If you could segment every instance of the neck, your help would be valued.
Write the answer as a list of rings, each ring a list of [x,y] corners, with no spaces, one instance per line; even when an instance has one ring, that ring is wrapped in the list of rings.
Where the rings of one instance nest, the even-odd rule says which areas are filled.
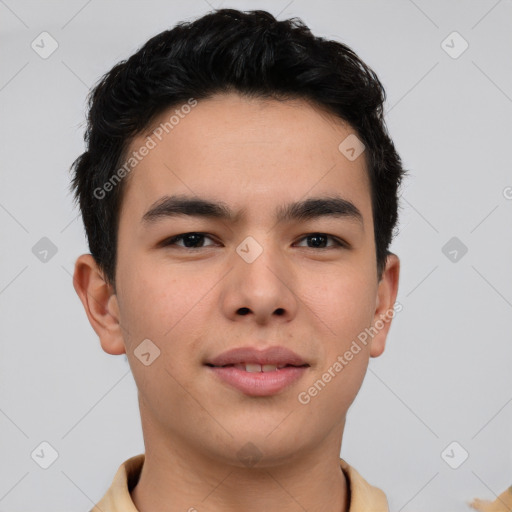
[[[247,512],[258,512],[265,510],[324,512],[348,512],[349,502],[347,483],[339,461],[341,442],[340,433],[317,446],[314,451],[291,455],[285,460],[281,459],[268,462],[264,465],[257,464],[253,467],[240,467],[239,463],[219,459],[195,446],[188,445],[186,440],[159,435],[155,428],[143,423],[145,446],[145,461],[138,483],[130,493],[138,511],[145,512],[156,510],[163,512],[233,512],[243,510]]]

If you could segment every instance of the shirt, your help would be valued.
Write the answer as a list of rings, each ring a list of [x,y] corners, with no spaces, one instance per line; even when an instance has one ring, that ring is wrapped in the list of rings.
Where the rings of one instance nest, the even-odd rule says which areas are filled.
[[[125,461],[119,468],[110,487],[104,496],[90,512],[138,512],[131,498],[130,491],[134,488],[138,481],[145,458],[145,454],[140,454]],[[387,500],[382,490],[369,484],[353,467],[340,458],[340,465],[347,481],[350,499],[348,512],[389,512]]]

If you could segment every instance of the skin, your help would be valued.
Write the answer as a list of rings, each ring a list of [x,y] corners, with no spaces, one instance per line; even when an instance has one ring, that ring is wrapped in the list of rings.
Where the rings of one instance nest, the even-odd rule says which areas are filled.
[[[348,511],[348,490],[339,460],[346,414],[362,383],[370,359],[383,353],[390,322],[306,405],[299,403],[297,394],[308,389],[350,346],[355,338],[393,308],[398,290],[399,258],[390,254],[380,282],[377,278],[370,187],[363,155],[351,162],[337,148],[353,130],[349,125],[303,101],[247,99],[231,92],[203,100],[131,171],[121,207],[115,289],[107,284],[90,254],[77,258],[73,283],[104,350],[110,354],[127,354],[137,386],[147,459],[132,497],[138,510],[184,511],[193,507],[201,511]],[[240,345],[262,348],[274,345],[289,347],[311,365],[301,379],[274,396],[250,397],[220,381],[203,365],[207,359]],[[164,218],[148,227],[140,219],[155,201],[170,194],[185,194],[223,202],[240,215],[233,221],[187,217]],[[275,209],[282,204],[335,193],[350,201],[362,212],[363,224],[349,218],[320,217],[307,222],[276,222]],[[167,238],[192,231],[211,234],[196,248],[157,245]],[[152,364],[145,367],[133,353],[143,339],[150,339],[162,352]],[[253,263],[246,263],[235,250],[247,236],[252,236],[264,250]],[[344,240],[349,247],[337,247],[330,238],[326,248],[317,248],[307,236],[321,232]],[[236,453],[250,441],[261,458],[253,468],[243,463]],[[146,133],[133,140],[132,149],[139,148],[146,140]],[[155,121],[155,127],[172,113],[172,109]]]
[[[472,501],[469,505],[473,508],[481,512],[512,512],[512,486],[511,486],[503,492],[493,501],[482,500],[477,498]]]

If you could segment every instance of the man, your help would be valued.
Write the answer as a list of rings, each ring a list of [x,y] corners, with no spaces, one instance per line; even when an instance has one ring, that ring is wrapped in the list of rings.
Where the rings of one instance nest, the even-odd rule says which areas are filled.
[[[369,483],[340,456],[346,413],[360,389],[370,358],[381,355],[396,307],[400,259],[388,251],[397,217],[398,189],[405,171],[385,128],[381,110],[386,95],[376,75],[345,45],[315,37],[300,20],[278,21],[268,12],[223,9],[155,36],[128,60],[115,66],[91,92],[85,152],[74,162],[73,187],[82,212],[91,253],[77,258],[73,283],[104,350],[111,355],[126,353],[137,385],[146,452],[124,462],[95,511],[322,511],[379,512],[389,510],[384,492]]]

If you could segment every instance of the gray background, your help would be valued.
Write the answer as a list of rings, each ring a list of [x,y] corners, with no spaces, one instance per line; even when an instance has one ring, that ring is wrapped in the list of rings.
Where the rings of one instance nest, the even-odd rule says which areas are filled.
[[[266,8],[282,19],[299,15],[316,34],[347,43],[378,73],[388,93],[386,105],[388,127],[410,175],[403,187],[400,231],[392,247],[403,263],[398,299],[404,310],[395,317],[384,356],[372,360],[363,387],[348,415],[342,454],[368,481],[386,490],[392,512],[455,512],[469,510],[465,502],[476,496],[492,499],[512,483],[512,234],[511,120],[512,116],[512,4],[511,0],[453,1],[223,1],[28,1],[0,0],[1,35],[0,100],[1,111],[0,256],[0,511],[86,511],[104,494],[121,461],[143,450],[135,386],[125,358],[104,354],[74,291],[71,277],[76,256],[87,251],[82,224],[68,191],[70,163],[83,151],[84,108],[87,91],[113,64],[133,53],[146,39],[180,21],[193,19],[214,7]],[[49,469],[42,469],[30,455],[46,440],[59,454]],[[45,30],[58,42],[58,49],[45,60],[30,47]],[[58,250],[43,257],[47,237]],[[462,55],[463,37],[469,46]],[[458,446],[443,452],[455,440]]]

